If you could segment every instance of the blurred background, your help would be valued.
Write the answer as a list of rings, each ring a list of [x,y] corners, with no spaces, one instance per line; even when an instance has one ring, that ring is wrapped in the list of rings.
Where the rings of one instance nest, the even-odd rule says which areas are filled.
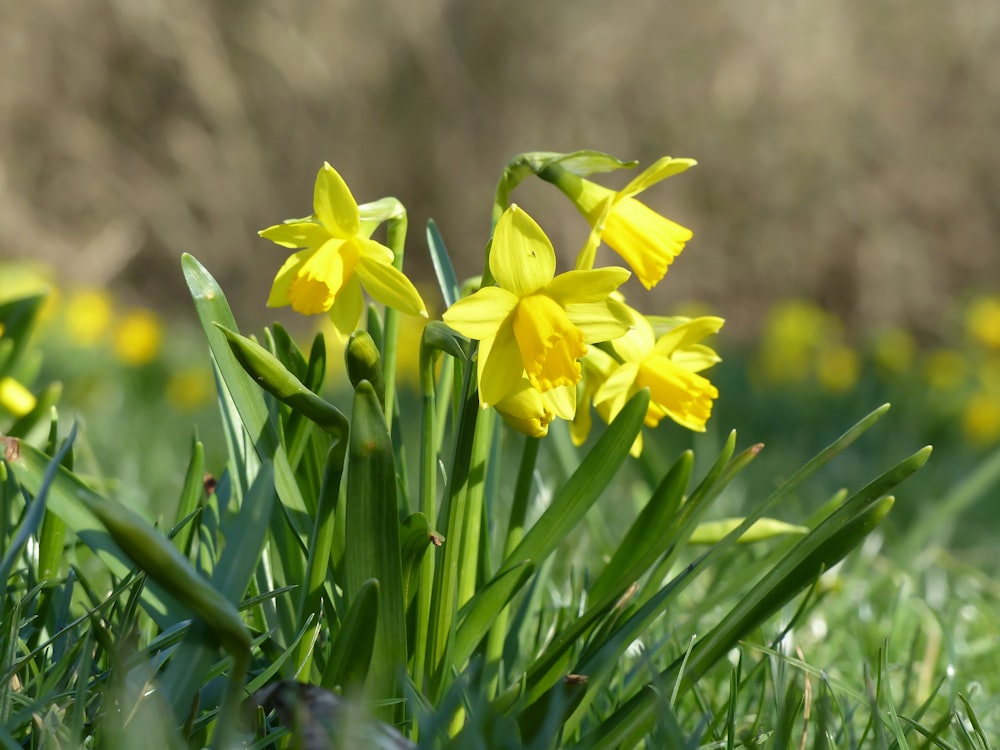
[[[130,404],[159,399],[186,431],[197,408],[209,408],[213,390],[203,343],[176,330],[195,319],[178,261],[182,252],[194,253],[222,283],[244,330],[255,330],[277,318],[304,332],[305,322],[263,307],[272,278],[288,253],[256,236],[259,228],[310,212],[313,180],[324,159],[336,166],[361,202],[393,194],[409,208],[407,272],[434,289],[422,233],[428,217],[436,219],[462,278],[480,273],[494,185],[506,160],[523,151],[595,148],[646,165],[662,155],[695,157],[699,167],[644,194],[650,206],[694,230],[695,238],[645,304],[648,312],[709,310],[728,319],[719,347],[727,360],[712,372],[722,391],[710,440],[736,425],[745,439],[766,439],[786,471],[883,399],[898,402],[892,439],[873,447],[897,457],[927,441],[942,445],[941,473],[927,475],[926,492],[945,494],[1000,442],[1000,2],[972,0],[959,3],[730,1],[685,3],[654,0],[515,2],[412,0],[408,2],[161,0],[0,2],[0,259],[36,262],[61,294],[46,367],[66,384],[66,400],[90,416],[98,456],[149,438],[150,415],[137,427],[127,420]],[[546,228],[566,269],[586,236],[585,222],[550,185],[528,183],[513,196]],[[188,444],[150,445],[168,476],[182,465]],[[143,462],[108,472],[124,480],[155,470]],[[108,353],[129,376],[107,377]],[[669,445],[689,439],[664,427]],[[622,186],[629,175],[616,174],[605,183]]]
[[[653,0],[565,0],[541,3],[414,0],[408,2],[136,0],[34,1],[0,3],[0,254],[50,262],[62,281],[111,288],[168,312],[189,311],[178,260],[181,252],[195,253],[222,282],[243,321],[270,322],[262,302],[285,253],[255,236],[260,227],[309,212],[313,178],[324,159],[341,171],[361,202],[392,194],[407,204],[413,236],[407,269],[430,280],[421,234],[428,216],[437,221],[463,276],[480,272],[493,186],[505,161],[521,151],[593,148],[647,164],[663,154],[698,158],[698,168],[645,196],[654,207],[694,230],[695,239],[658,292],[655,307],[694,300],[707,303],[729,320],[728,336],[754,336],[773,300],[791,296],[813,299],[853,327],[901,323],[925,337],[943,337],[955,297],[1000,286],[1000,4],[987,0],[952,3],[791,3],[775,0],[667,4]],[[579,217],[545,184],[514,194],[537,216],[566,260],[574,255],[585,233]]]

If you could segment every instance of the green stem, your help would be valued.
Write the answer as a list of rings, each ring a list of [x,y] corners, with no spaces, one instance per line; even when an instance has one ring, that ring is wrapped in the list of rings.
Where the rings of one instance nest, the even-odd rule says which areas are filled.
[[[525,440],[516,482],[502,559],[506,559],[523,538],[524,526],[532,481],[541,439],[529,437]],[[501,660],[510,617],[510,606],[505,606],[499,614],[489,632],[486,650],[486,661],[487,669]],[[488,693],[491,698],[496,696],[499,689],[499,675],[497,671],[492,671]]]
[[[421,405],[420,510],[431,523],[436,518],[437,464],[439,441],[436,414],[436,400],[434,371],[436,358],[429,347],[422,345],[420,351],[420,374],[422,398]],[[420,689],[426,689],[427,676],[428,636],[430,627],[431,603],[434,582],[435,556],[432,549],[430,554],[426,554],[421,562],[416,604],[416,629],[414,641],[413,678]]]
[[[382,365],[385,388],[384,406],[386,423],[391,434],[396,392],[395,385],[397,358],[399,312],[387,306],[385,314],[385,322],[382,355]],[[387,243],[394,256],[393,265],[396,269],[402,271],[403,259],[408,222],[406,213],[404,209],[387,221]]]

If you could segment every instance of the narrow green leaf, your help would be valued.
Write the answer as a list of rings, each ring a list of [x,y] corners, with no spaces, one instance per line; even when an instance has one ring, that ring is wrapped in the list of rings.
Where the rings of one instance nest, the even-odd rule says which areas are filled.
[[[301,382],[305,379],[308,367],[308,363],[300,349],[286,329],[278,323],[272,325],[274,348],[274,354],[284,366],[288,370]]]
[[[535,565],[540,565],[573,530],[600,496],[628,455],[631,445],[642,426],[650,399],[647,391],[641,391],[634,395],[596,443],[566,484],[557,492],[550,505],[504,561],[495,579],[527,559]],[[478,591],[459,615],[463,618],[458,628],[455,649],[455,660],[459,665],[465,662],[488,629],[492,617],[498,610],[495,597],[483,598]]]
[[[268,462],[263,465],[237,514],[225,522],[221,535],[225,540],[225,546],[211,576],[211,585],[228,604],[235,607],[244,597],[263,550],[269,520],[275,500],[272,463]],[[198,622],[193,625],[174,654],[161,681],[161,687],[177,717],[184,716],[203,680],[206,669],[213,662],[217,649],[213,646],[218,637],[208,622]]]
[[[860,543],[891,509],[894,499],[884,494],[919,469],[929,457],[930,449],[926,447],[883,474],[850,498],[836,511],[793,547],[789,552],[733,609],[712,631],[694,645],[681,678],[682,685],[687,687],[725,654],[739,639],[756,627],[811,583],[825,570],[838,562]],[[656,691],[648,686],[627,702],[585,740],[613,746],[639,728],[651,726],[657,701]],[[659,675],[664,682],[671,682],[677,679],[678,660]]]
[[[402,522],[400,535],[404,593],[405,601],[409,602],[414,590],[413,586],[416,582],[415,577],[426,552],[430,546],[439,547],[445,542],[444,537],[432,529],[425,515],[419,511],[410,515]]]
[[[369,671],[374,650],[379,619],[379,585],[376,579],[367,579],[354,593],[354,597],[331,649],[331,653],[321,680],[321,686],[329,690],[339,685],[345,693],[362,686]]]
[[[426,237],[431,259],[446,307],[451,307],[459,298],[459,287],[452,263],[442,237],[434,220],[429,218],[426,231]]]
[[[205,492],[205,463],[203,443],[195,438],[192,442],[191,453],[184,482],[178,502],[176,518],[178,522],[194,513],[199,507]],[[187,556],[191,549],[190,545],[193,537],[194,525],[189,523],[179,529],[173,540],[175,545],[181,553]]]
[[[239,363],[233,353],[225,336],[217,325],[236,333],[238,328],[222,289],[208,271],[192,255],[184,254],[182,258],[182,268],[211,351],[218,378],[222,386],[223,405],[230,401],[244,429],[233,432],[231,450],[252,450],[263,460],[273,460],[276,488],[290,526],[295,530],[302,548],[306,547],[309,536],[309,514],[287,456],[278,436],[276,426],[271,420],[260,389]],[[249,474],[240,478],[248,486],[253,477]],[[245,462],[247,471],[255,468]],[[242,441],[250,443],[243,449]]]
[[[692,472],[694,456],[692,451],[684,451],[664,477],[616,549],[611,559],[588,590],[588,598],[596,603],[609,594],[618,596],[645,572],[665,550],[664,544],[669,538],[669,529],[680,506]]]
[[[351,604],[369,578],[379,582],[379,616],[368,684],[375,699],[387,699],[401,695],[396,673],[405,665],[407,655],[396,477],[391,441],[379,401],[371,384],[364,380],[356,388],[351,423],[345,523],[346,543],[344,566],[346,582],[345,593]]]
[[[134,566],[132,561],[112,538],[103,525],[90,510],[90,503],[107,502],[66,469],[58,465],[51,479],[46,479],[50,459],[32,446],[16,438],[0,437],[0,446],[3,450],[6,464],[17,481],[31,494],[37,497],[43,487],[48,487],[45,506],[48,510],[61,518],[66,525],[102,562],[116,577],[125,578]],[[143,603],[158,624],[164,627],[172,624],[178,605],[160,586],[147,586],[143,590]]]

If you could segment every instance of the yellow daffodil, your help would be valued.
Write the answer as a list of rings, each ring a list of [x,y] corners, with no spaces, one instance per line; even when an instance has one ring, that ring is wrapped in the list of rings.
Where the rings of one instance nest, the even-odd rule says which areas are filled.
[[[573,419],[576,404],[574,389],[570,386],[561,386],[541,393],[524,377],[520,382],[512,392],[494,406],[508,425],[520,432],[532,437],[543,437],[547,435],[549,424],[557,417],[567,420]]]
[[[647,289],[654,287],[664,276],[668,267],[693,235],[691,231],[654,211],[634,197],[658,182],[687,170],[696,164],[694,159],[663,157],[641,173],[622,190],[615,191],[578,176],[556,165],[545,168],[538,175],[551,182],[570,198],[593,228],[588,240],[577,259],[577,269],[589,269],[593,267],[597,247],[604,242],[622,257]]]
[[[293,254],[278,272],[267,302],[272,307],[290,305],[297,312],[308,315],[328,312],[338,331],[347,335],[357,326],[363,309],[362,286],[376,300],[405,313],[426,316],[426,308],[419,294],[407,277],[392,265],[393,255],[391,249],[369,238],[376,226],[361,220],[358,205],[345,182],[331,165],[325,163],[317,175],[314,192],[314,215],[304,220],[292,220],[261,230],[260,236],[286,248],[305,248]]]
[[[533,388],[543,392],[557,387],[575,385],[582,377],[578,359],[586,352],[585,344],[617,338],[629,328],[621,304],[609,299],[609,295],[631,275],[622,267],[572,271],[555,276],[556,258],[550,241],[534,220],[514,204],[506,210],[497,223],[489,259],[490,270],[498,285],[485,287],[452,305],[443,316],[444,321],[459,333],[480,342],[478,356],[478,380],[481,405],[496,405],[517,389],[524,375]]]
[[[657,338],[649,321],[636,311],[631,310],[633,325],[628,333],[611,343],[614,353],[621,361],[596,390],[593,399],[595,408],[605,421],[612,421],[633,394],[644,387],[650,390],[650,402],[645,420],[646,427],[656,427],[664,416],[693,431],[703,431],[718,393],[716,387],[698,373],[721,360],[715,351],[698,342],[720,330],[725,321],[717,317],[702,317],[691,319],[675,319],[675,325]],[[638,455],[642,446],[640,434],[632,448],[633,455]]]

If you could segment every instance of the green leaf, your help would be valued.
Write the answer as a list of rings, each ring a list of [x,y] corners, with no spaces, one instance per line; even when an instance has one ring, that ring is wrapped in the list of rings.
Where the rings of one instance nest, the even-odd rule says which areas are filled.
[[[367,685],[376,700],[400,696],[397,673],[405,664],[407,656],[396,478],[392,446],[379,401],[371,384],[363,380],[357,387],[353,406],[348,457],[348,484],[346,497],[345,532],[347,541],[344,560],[346,598],[351,605],[370,578],[379,582],[379,616]]]
[[[460,290],[452,263],[442,237],[435,222],[431,218],[427,223],[426,237],[431,259],[446,307],[450,307],[459,299]]]
[[[608,595],[619,596],[649,568],[665,550],[670,538],[670,527],[681,504],[691,475],[694,459],[693,451],[685,451],[676,461],[654,492],[616,549],[611,559],[588,591],[588,598],[592,601],[599,601]]]
[[[886,472],[854,495],[791,549],[781,561],[750,590],[712,631],[694,645],[678,679],[678,675],[683,660],[679,659],[659,675],[663,682],[670,684],[680,678],[679,689],[686,689],[711,666],[720,660],[737,641],[755,628],[861,543],[892,507],[894,499],[884,494],[919,469],[929,457],[930,449],[925,448]],[[646,687],[615,712],[596,730],[583,740],[612,746],[652,725],[658,698],[654,688]]]
[[[628,455],[631,445],[642,426],[648,406],[649,396],[647,391],[641,391],[634,395],[596,443],[566,484],[557,492],[548,508],[530,529],[526,532],[520,542],[504,561],[494,580],[525,561],[531,561],[536,567],[544,561],[580,522],[608,485]],[[489,624],[497,609],[496,597],[482,598],[478,592],[460,612],[462,621],[458,628],[454,654],[456,664],[463,664],[489,628]]]
[[[322,675],[321,686],[329,690],[339,685],[344,693],[362,686],[369,671],[374,648],[379,619],[379,585],[376,579],[367,579],[355,592],[349,609],[331,649],[330,658]]]
[[[183,487],[178,501],[176,518],[178,522],[195,512],[200,505],[205,493],[205,464],[203,443],[195,438],[192,442],[191,455],[185,476]],[[193,537],[194,524],[185,524],[174,537],[174,544],[186,557],[189,553],[191,541]]]
[[[415,577],[427,550],[430,546],[439,547],[444,543],[445,539],[442,535],[432,529],[425,515],[420,512],[410,514],[402,523],[400,535],[404,593],[404,598],[408,603],[413,593],[413,585],[416,581]]]
[[[221,535],[225,540],[225,547],[214,568],[211,580],[212,586],[227,603],[235,606],[243,599],[262,553],[275,497],[272,464],[263,464],[238,513],[225,523]],[[184,716],[203,680],[205,672],[215,655],[214,634],[206,623],[195,623],[173,656],[161,681],[161,686],[177,717]]]
[[[237,361],[221,328],[238,333],[238,327],[224,294],[216,281],[192,255],[184,254],[182,258],[182,268],[211,351],[218,378],[225,422],[233,417],[225,407],[230,402],[242,426],[242,431],[234,430],[231,436],[231,453],[250,452],[250,445],[260,459],[274,461],[275,485],[289,523],[296,533],[302,548],[306,547],[309,536],[309,514],[286,453],[280,442],[276,426],[271,420],[260,389]],[[244,456],[242,469],[249,473],[239,478],[248,485],[255,469]]]

